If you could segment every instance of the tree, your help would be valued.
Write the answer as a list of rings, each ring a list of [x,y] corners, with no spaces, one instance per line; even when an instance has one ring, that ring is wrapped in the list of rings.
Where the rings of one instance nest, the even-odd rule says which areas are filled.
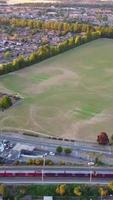
[[[112,191],[113,191],[113,181],[108,184],[108,188]]]
[[[29,61],[31,65],[32,64],[39,60],[39,58],[38,53],[34,52],[33,53],[32,52],[28,58],[28,63]]]
[[[102,145],[104,145],[109,144],[109,140],[108,136],[106,132],[101,132],[97,137],[97,142]]]
[[[58,153],[62,153],[63,149],[61,146],[58,146],[56,149],[57,154]]]
[[[40,160],[35,160],[35,165],[40,165]]]
[[[64,184],[57,186],[56,191],[56,193],[61,195],[61,196],[65,194],[66,190],[66,185]]]
[[[80,36],[76,36],[75,41],[75,45],[78,46],[81,44],[81,37]]]
[[[9,193],[8,190],[7,186],[3,184],[1,184],[0,187],[0,194],[5,198],[7,198],[9,194],[7,193]]]
[[[100,186],[99,191],[101,197],[106,197],[108,193],[108,190],[105,188],[101,187]]]
[[[70,148],[65,148],[64,150],[65,154],[71,154],[72,153],[72,149]]]
[[[63,160],[62,160],[58,163],[61,165],[65,165],[65,161]]]
[[[20,163],[19,159],[18,161],[17,159],[15,162],[15,165],[19,165]]]
[[[6,186],[3,184],[1,184],[0,187],[0,193],[3,197],[4,196],[5,188]]]
[[[31,159],[29,159],[27,163],[29,165],[35,164],[33,163],[35,162]]]
[[[5,59],[10,58],[11,54],[11,52],[10,51],[6,51],[4,54],[4,57],[7,58]]]
[[[0,108],[3,109],[9,108],[12,104],[11,98],[8,96],[3,96],[1,100],[0,101]]]
[[[25,195],[26,193],[26,186],[20,186],[19,191],[20,189],[19,193],[20,191],[20,194]]]
[[[74,188],[74,194],[77,196],[81,196],[82,193],[81,190],[80,186],[78,186]]]
[[[92,38],[92,32],[89,31],[86,33],[87,39],[89,42]]]

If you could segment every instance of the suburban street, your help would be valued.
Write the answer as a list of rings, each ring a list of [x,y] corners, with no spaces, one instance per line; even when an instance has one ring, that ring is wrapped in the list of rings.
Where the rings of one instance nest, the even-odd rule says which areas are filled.
[[[79,142],[73,142],[57,140],[50,139],[38,137],[27,136],[20,134],[9,132],[7,133],[3,132],[5,133],[1,133],[0,137],[2,140],[5,139],[10,140],[16,142],[21,142],[27,144],[38,145],[38,147],[39,147],[46,150],[55,151],[57,146],[61,145],[61,146],[65,147],[69,147],[76,151],[76,150],[80,150],[94,152],[100,153],[111,154],[112,152],[112,150],[110,146],[101,146],[88,143],[77,141]]]
[[[96,167],[93,165],[89,165],[88,167],[88,160],[86,160],[86,164],[84,167],[78,166],[54,166],[45,166],[43,163],[43,166],[37,166],[29,165],[31,166],[25,165],[17,166],[9,165],[11,166],[3,165],[5,166],[0,166],[0,172],[1,174],[0,179],[0,183],[11,184],[34,184],[49,183],[53,184],[58,183],[71,183],[102,184],[104,185],[113,180],[113,167]],[[105,150],[104,147],[97,145],[99,144],[92,145],[89,143],[64,141],[54,140],[46,138],[36,137],[26,136],[21,134],[13,133],[2,133],[0,136],[1,141],[8,140],[6,141],[10,141],[13,143],[17,143],[23,145],[27,145],[32,147],[34,146],[41,150],[43,153],[43,151],[48,152],[56,152],[56,147],[60,145],[64,147],[68,147],[73,149],[73,151],[71,155],[60,155],[54,154],[54,156],[47,155],[47,158],[50,159],[54,160],[63,159],[70,161],[73,163],[73,161],[77,160],[77,152],[81,151],[92,152],[96,152],[103,153],[106,155],[111,155],[112,151],[112,149],[110,152],[109,145],[108,147],[107,145]],[[39,173],[40,175],[37,174]]]
[[[1,142],[5,140],[8,141],[13,145],[13,144],[18,146],[16,149],[14,146],[14,151],[10,150],[12,151],[7,150],[0,154],[4,158],[10,163],[10,160],[14,161],[19,159],[20,162],[26,162],[31,158],[32,160],[32,157],[24,158],[26,157],[19,157],[20,151],[19,149],[18,151],[18,147],[24,149],[24,148],[28,149],[32,149],[36,148],[38,152],[37,152],[39,156],[47,153],[46,158],[51,160],[56,164],[57,164],[63,161],[64,162],[68,165],[72,164],[76,165],[76,163],[81,165],[88,166],[88,163],[93,161],[94,163],[95,161],[95,157],[98,156],[102,156],[103,154],[104,164],[105,162],[109,166],[113,164],[113,156],[112,152],[113,152],[112,146],[99,146],[98,144],[94,143],[85,142],[79,141],[69,141],[49,138],[43,137],[36,137],[24,135],[22,133],[10,132],[2,132],[1,130],[0,139]],[[73,152],[69,155],[67,155],[63,152],[62,154],[57,154],[56,149],[59,145],[63,148],[71,148]],[[49,152],[53,152],[54,156],[49,154]],[[35,158],[36,159],[39,157]]]

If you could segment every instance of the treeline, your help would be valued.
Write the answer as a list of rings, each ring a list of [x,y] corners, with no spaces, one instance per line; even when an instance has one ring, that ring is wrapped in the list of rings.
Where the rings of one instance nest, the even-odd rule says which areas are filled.
[[[55,184],[51,185],[47,184],[33,185],[19,185],[7,186],[3,184],[0,185],[0,193],[3,197],[4,200],[20,200],[24,199],[26,195],[29,196],[29,195],[34,199],[42,199],[40,198],[46,195],[47,196],[54,196],[54,200],[58,200],[63,199],[61,200],[72,199],[86,200],[106,199],[111,199],[110,196],[112,197],[113,195],[113,182],[111,182],[107,184],[109,185],[102,186],[96,185],[97,186],[93,185],[89,184],[90,185],[80,184]]]
[[[31,29],[42,30],[40,29],[46,30],[44,29],[50,30],[59,31],[59,33],[63,32],[65,33],[69,32],[78,33],[84,32],[88,33],[100,31],[102,37],[109,37],[113,38],[113,27],[109,27],[95,26],[88,24],[81,23],[77,23],[57,22],[49,21],[47,22],[39,20],[26,19],[10,18],[12,19],[0,17],[0,25],[9,25],[13,27],[30,27]]]
[[[25,19],[11,18],[12,19],[6,18],[2,18],[1,16],[0,20],[0,24],[3,25],[9,25],[15,27],[30,27],[32,29],[40,29],[38,30],[42,29],[45,30],[45,29],[57,31],[62,32],[60,31],[69,32],[74,32],[78,33],[83,32],[95,31],[95,28],[91,25],[87,24],[71,23],[58,22],[56,21],[57,22],[51,21],[45,22],[45,21],[29,19]]]
[[[42,46],[36,51],[32,53],[26,58],[22,55],[21,55],[11,62],[0,66],[0,75],[15,71],[22,68],[26,67],[39,62],[45,59],[56,55],[72,48],[77,47],[83,44],[96,39],[101,38],[113,38],[113,28],[111,27],[94,27],[90,25],[84,24],[71,23],[55,22],[46,22],[35,20],[18,19],[14,19],[0,18],[0,24],[4,24],[9,25],[9,24],[16,27],[29,27],[35,29],[42,29],[55,30],[60,32],[58,33],[67,32],[74,32],[79,33],[84,32],[84,34],[80,34],[77,36],[70,37],[70,38],[59,43],[58,45],[54,46],[47,44]]]
[[[26,58],[22,55],[21,55],[14,60],[10,63],[4,64],[0,66],[0,75],[1,75],[18,70],[31,65],[39,62],[45,59],[56,55],[72,48],[77,47],[80,45],[88,42],[95,39],[100,38],[100,36],[101,36],[99,31],[95,32],[90,32],[83,36],[78,36],[69,38],[69,39],[64,41],[60,43],[56,46],[46,45],[41,46],[37,51],[33,52],[30,56]]]

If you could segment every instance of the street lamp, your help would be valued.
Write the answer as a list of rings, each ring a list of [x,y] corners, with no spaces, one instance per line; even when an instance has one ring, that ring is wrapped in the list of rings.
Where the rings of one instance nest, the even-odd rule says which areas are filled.
[[[88,166],[90,167],[90,184],[92,181],[92,172],[91,168],[94,166],[94,162],[88,162]]]

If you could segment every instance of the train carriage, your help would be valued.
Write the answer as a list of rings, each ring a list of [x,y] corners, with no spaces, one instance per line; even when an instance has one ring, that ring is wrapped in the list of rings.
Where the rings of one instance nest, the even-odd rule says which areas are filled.
[[[53,170],[47,169],[42,168],[44,169],[40,169],[36,170],[38,169],[32,170],[34,169],[29,170],[31,169],[24,170],[20,169],[21,170],[12,170],[10,169],[0,170],[0,177],[41,177],[42,175],[42,174],[46,177],[90,177],[92,175],[93,178],[113,178],[113,172],[112,170],[108,171],[110,170],[101,170],[103,171],[96,169],[98,170],[92,170],[94,169],[88,170],[59,170],[51,169]]]

